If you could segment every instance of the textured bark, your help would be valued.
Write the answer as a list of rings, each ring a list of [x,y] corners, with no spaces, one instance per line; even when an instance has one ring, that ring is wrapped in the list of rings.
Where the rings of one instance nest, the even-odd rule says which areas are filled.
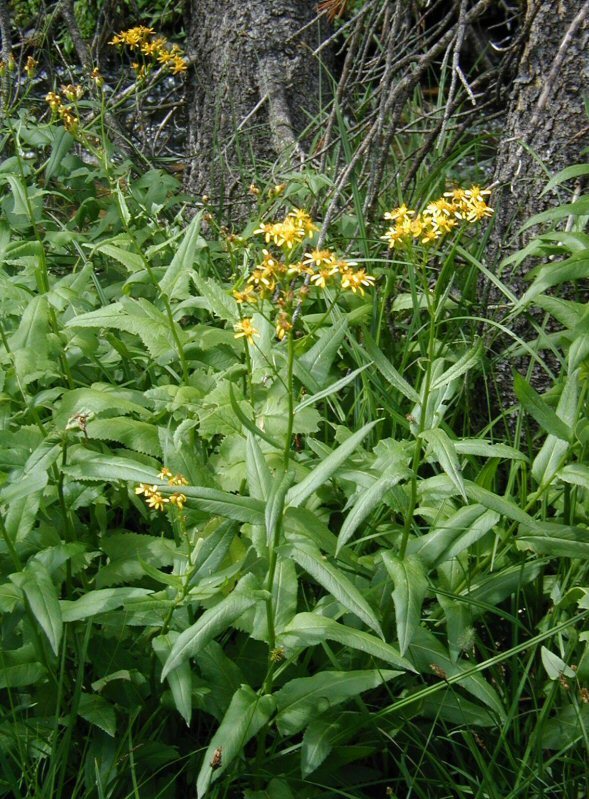
[[[587,145],[588,120],[583,106],[589,75],[588,23],[589,9],[585,0],[530,0],[526,13],[527,33],[510,102],[504,135],[500,143],[495,173],[496,189],[491,203],[497,210],[488,253],[490,266],[496,270],[501,260],[526,244],[535,234],[533,228],[519,234],[520,226],[533,215],[559,203],[557,192],[540,195],[547,181],[546,170],[552,174],[581,160],[581,152]],[[514,365],[522,371],[528,365],[522,361],[516,364],[505,361],[499,365],[497,377],[498,407],[514,405],[511,370]],[[530,284],[524,278],[529,265],[525,263],[516,267],[509,267],[501,272],[501,279],[518,298]],[[483,296],[488,304],[488,312],[501,319],[506,299],[494,286],[483,286]],[[519,316],[510,326],[516,335],[529,341],[535,338],[529,317]],[[532,379],[539,391],[543,389],[544,377],[538,370]],[[495,343],[494,350],[502,351],[513,341],[503,339]]]
[[[300,164],[305,143],[299,138],[310,120],[319,111],[321,65],[311,52],[319,42],[319,23],[312,20],[316,17],[316,0],[191,0],[188,36],[190,57],[194,60],[194,70],[189,79],[188,100],[189,130],[189,167],[186,183],[188,189],[196,194],[207,194],[217,201],[239,201],[260,169],[274,163],[278,156],[284,156],[291,167]]]

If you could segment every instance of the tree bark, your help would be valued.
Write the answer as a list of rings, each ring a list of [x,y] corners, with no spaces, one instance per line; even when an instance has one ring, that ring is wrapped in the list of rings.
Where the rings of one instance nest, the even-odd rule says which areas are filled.
[[[239,204],[247,193],[248,185],[281,155],[285,157],[287,166],[300,165],[305,144],[304,130],[320,108],[321,84],[321,65],[312,52],[319,42],[319,21],[313,22],[316,15],[316,0],[191,0],[188,31],[189,55],[195,64],[188,87],[189,161],[186,186],[192,193],[208,195],[227,210],[227,202],[238,205],[229,216],[239,216]]]
[[[557,204],[560,199],[556,191],[540,196],[547,181],[547,172],[553,174],[581,160],[581,152],[587,145],[588,122],[584,107],[584,95],[589,75],[588,22],[589,8],[584,0],[529,0],[524,23],[527,32],[509,106],[504,135],[500,141],[494,179],[498,184],[490,201],[497,212],[487,251],[489,264],[497,272],[500,261],[528,243],[536,233],[532,228],[520,233],[519,229],[531,216]],[[503,359],[497,374],[497,406],[502,409],[514,404],[511,368],[515,365],[522,371],[528,366],[523,360],[516,364]],[[501,280],[517,298],[521,297],[528,285],[526,278],[526,263],[500,271]],[[482,296],[489,313],[496,318],[502,318],[506,305],[505,297],[495,286],[483,285]],[[508,324],[515,335],[529,342],[535,336],[528,316],[520,316]],[[532,378],[537,390],[544,389],[545,377],[538,370]],[[495,351],[504,350],[514,339],[502,339],[495,344]]]

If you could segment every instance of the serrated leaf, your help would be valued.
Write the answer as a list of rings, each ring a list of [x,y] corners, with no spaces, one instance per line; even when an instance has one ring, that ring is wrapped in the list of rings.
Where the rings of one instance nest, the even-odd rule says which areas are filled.
[[[236,692],[218,729],[207,748],[197,780],[197,795],[199,799],[206,794],[211,783],[218,778],[243,750],[248,741],[269,721],[275,710],[275,699],[269,695],[258,696],[249,686],[244,684]],[[212,761],[216,754],[218,762]]]
[[[85,693],[81,693],[78,708],[78,715],[90,723],[104,731],[108,735],[114,738],[116,731],[116,717],[114,707],[104,697]]]
[[[231,323],[236,323],[239,319],[238,305],[234,298],[216,281],[208,278],[203,278],[193,270],[190,275],[200,295],[206,299],[208,307],[211,313],[221,319]],[[254,326],[258,329],[257,325]]]
[[[135,451],[161,458],[162,453],[157,428],[150,423],[123,417],[112,417],[105,419],[93,419],[86,426],[88,438],[111,441],[115,441],[122,444],[127,448]]]
[[[420,560],[416,556],[407,555],[402,559],[387,551],[382,551],[383,562],[394,585],[392,595],[395,608],[396,627],[401,656],[405,654],[421,621],[421,611],[428,584],[424,567]]]
[[[174,669],[199,652],[210,641],[217,635],[229,627],[238,617],[255,604],[256,600],[253,596],[238,591],[239,584],[243,586],[247,576],[240,581],[233,592],[213,607],[206,610],[196,622],[181,633],[173,645],[162,671],[162,681]]]
[[[106,456],[95,454],[90,461],[85,459],[78,463],[72,463],[62,468],[62,472],[72,478],[81,481],[101,481],[114,482],[119,480],[136,483],[161,484],[157,470],[141,463],[130,459],[114,456]]]
[[[307,647],[317,645],[326,640],[331,640],[384,661],[397,668],[414,671],[412,664],[401,656],[395,648],[378,638],[366,632],[341,624],[330,618],[313,613],[302,612],[298,614],[292,619],[279,636],[280,641],[288,648]]]
[[[300,505],[319,488],[326,483],[355,450],[370,431],[379,421],[366,423],[360,430],[353,434],[342,444],[325,458],[299,483],[292,488],[287,495],[286,500],[288,505],[295,507]]]
[[[111,243],[104,243],[96,247],[96,250],[113,259],[120,263],[131,272],[136,272],[145,269],[145,264],[143,258],[139,254],[126,250]]]
[[[297,544],[287,549],[291,557],[345,608],[355,615],[378,634],[382,638],[384,637],[379,623],[373,610],[357,588],[339,569],[323,557],[319,549],[310,544]]]
[[[340,671],[324,671],[309,677],[297,678],[289,681],[274,695],[277,709],[276,724],[281,734],[287,736],[293,735],[305,728],[310,721],[330,708],[339,704],[368,690],[375,688],[401,674],[398,670],[376,670]]]

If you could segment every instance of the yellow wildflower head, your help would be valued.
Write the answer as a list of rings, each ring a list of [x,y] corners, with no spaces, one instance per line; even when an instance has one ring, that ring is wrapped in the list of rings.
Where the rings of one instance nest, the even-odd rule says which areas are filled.
[[[38,61],[31,56],[28,56],[25,64],[24,69],[28,77],[31,78],[36,74],[36,69],[38,65]]]
[[[355,271],[350,269],[342,273],[341,280],[342,289],[349,289],[354,293],[359,293],[363,296],[365,292],[364,290],[364,286],[368,287],[374,285],[375,277],[367,275],[365,269],[362,268]]]
[[[245,318],[234,325],[235,333],[233,338],[245,338],[251,345],[253,343],[254,336],[258,335],[258,332],[253,325],[252,318]]]

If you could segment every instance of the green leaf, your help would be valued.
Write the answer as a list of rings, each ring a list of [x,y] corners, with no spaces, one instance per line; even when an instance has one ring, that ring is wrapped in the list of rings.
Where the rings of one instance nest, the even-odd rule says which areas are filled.
[[[215,280],[202,277],[193,270],[190,275],[200,295],[205,298],[210,312],[214,315],[221,319],[231,323],[236,323],[239,319],[238,305],[234,298]],[[254,324],[257,330],[258,325]]]
[[[301,768],[302,776],[305,777],[314,771],[321,765],[332,750],[335,738],[341,730],[341,722],[338,720],[320,719],[312,720],[305,731],[301,749]]]
[[[283,517],[286,494],[293,482],[295,477],[294,472],[286,472],[282,476],[278,473],[274,476],[273,481],[266,505],[265,514],[265,521],[267,540],[267,546],[270,548],[276,545]]]
[[[369,432],[379,422],[376,420],[365,425],[325,458],[299,483],[290,490],[286,499],[288,505],[296,507],[300,505],[319,488],[326,483],[356,449]]]
[[[552,262],[540,268],[532,284],[520,299],[518,305],[523,306],[529,303],[539,295],[548,289],[566,282],[585,280],[589,275],[589,254],[585,251],[581,251],[562,261]]]
[[[589,491],[589,467],[582,464],[569,464],[558,471],[556,476],[561,480],[571,484],[580,486]]]
[[[444,387],[471,369],[476,363],[480,361],[482,352],[482,346],[481,342],[476,342],[470,349],[461,356],[457,362],[431,382],[430,390],[435,390]]]
[[[192,714],[192,670],[189,662],[185,661],[168,673],[167,678],[176,708],[189,727]],[[158,636],[152,639],[152,646],[162,666],[169,656],[173,646],[180,634],[175,631],[170,631],[166,634]]]
[[[53,137],[51,153],[44,167],[45,177],[46,181],[49,181],[62,165],[62,161],[65,155],[70,152],[74,144],[75,140],[71,134],[62,127],[56,127],[53,131]]]
[[[329,374],[340,347],[345,338],[348,328],[348,323],[344,318],[331,327],[321,330],[316,342],[306,353],[295,359],[294,369],[301,382],[306,385],[305,379],[297,374],[299,364],[311,378],[317,388],[307,386],[314,392],[325,385],[329,377]]]
[[[528,461],[527,457],[518,450],[513,447],[499,443],[497,444],[488,442],[482,439],[460,439],[453,442],[454,448],[458,454],[473,455],[483,457],[521,460]]]
[[[550,651],[545,646],[541,646],[541,658],[544,667],[550,680],[557,680],[562,677],[575,678],[576,674],[574,670],[568,666],[564,660]]]
[[[565,168],[552,176],[540,194],[540,198],[558,185],[568,180],[583,176],[589,174],[589,164],[577,164]]]
[[[110,243],[103,243],[96,247],[96,250],[117,261],[127,268],[131,272],[136,272],[145,269],[145,263],[141,255],[116,246]]]
[[[113,441],[123,444],[127,448],[139,452],[161,458],[162,453],[158,435],[158,431],[154,424],[124,417],[111,417],[104,419],[93,419],[87,425],[87,434],[90,439]]]
[[[183,486],[181,490],[191,502],[189,503],[212,515],[220,515],[241,522],[255,525],[264,524],[264,516],[265,506],[263,502],[254,498],[237,495],[203,487]],[[170,492],[169,486],[162,486],[162,493]]]
[[[171,299],[182,298],[186,297],[189,278],[193,268],[195,251],[206,247],[206,242],[200,235],[200,230],[203,213],[202,209],[192,220],[186,229],[182,240],[171,262],[159,283],[161,292]]]
[[[119,587],[89,591],[77,600],[61,600],[60,604],[62,620],[66,623],[90,618],[98,614],[108,612],[124,606],[127,601],[132,599],[143,598],[153,593],[151,589],[128,587]]]
[[[571,526],[549,522],[532,521],[532,524],[521,525],[516,539],[516,546],[522,550],[533,550],[536,554],[560,558],[564,557],[589,559],[589,530],[583,527]]]
[[[272,482],[272,476],[262,451],[257,441],[255,433],[248,432],[246,440],[246,463],[249,492],[251,497],[265,501],[269,494]]]
[[[0,689],[9,688],[19,688],[40,683],[44,678],[46,674],[46,670],[44,666],[37,662],[31,662],[8,666],[4,664],[0,670]]]
[[[298,404],[294,410],[295,414],[299,412],[304,408],[314,404],[334,394],[354,380],[358,375],[373,364],[369,363],[351,372],[339,380],[327,387],[311,396],[307,396],[303,401]]]
[[[524,408],[538,423],[545,432],[565,441],[570,441],[572,436],[572,431],[568,426],[542,398],[534,389],[519,373],[515,372],[514,377],[514,389],[517,397]]]
[[[427,441],[435,458],[458,490],[465,501],[467,500],[466,490],[457,454],[453,443],[446,433],[440,428],[427,430],[422,432],[420,436]]]
[[[114,707],[103,697],[92,694],[81,693],[78,708],[78,715],[90,723],[104,731],[108,735],[114,738],[116,731],[116,717]]]
[[[9,576],[13,583],[23,591],[33,615],[46,636],[53,651],[57,656],[63,630],[63,625],[57,590],[46,568],[39,562],[35,562],[26,566],[22,572]]]
[[[546,485],[553,479],[556,472],[561,466],[570,448],[568,441],[562,439],[553,434],[549,434],[532,464],[532,475],[539,485]],[[579,370],[567,375],[557,407],[556,414],[567,428],[574,426],[577,420],[577,411],[579,380]]]
[[[453,662],[443,645],[434,635],[423,627],[419,627],[416,631],[410,649],[416,666],[423,672],[430,674],[438,672],[438,676],[444,674],[448,677],[454,677],[472,668],[474,663]],[[505,712],[498,694],[480,674],[474,674],[460,680],[458,684],[494,712],[502,721],[505,717]],[[432,669],[432,665],[436,667],[436,671]]]
[[[324,671],[309,677],[297,678],[288,682],[274,695],[277,709],[276,724],[281,734],[287,736],[294,735],[306,727],[312,720],[332,707],[371,689],[375,688],[401,674],[399,671],[374,669],[343,672],[339,671]]]
[[[503,497],[481,487],[470,481],[465,481],[465,485],[468,498],[494,511],[499,514],[522,524],[534,524],[533,519],[509,498]]]
[[[199,799],[206,794],[211,783],[217,779],[243,751],[248,741],[258,733],[269,721],[275,710],[275,699],[269,695],[258,696],[248,685],[244,684],[236,692],[218,729],[207,748],[197,780],[197,795]]]
[[[279,641],[287,648],[302,648],[319,644],[326,640],[331,640],[384,661],[397,668],[414,671],[412,664],[404,658],[400,654],[395,648],[369,633],[341,624],[330,618],[313,613],[304,612],[296,615],[284,629],[279,636]]]
[[[388,359],[377,346],[366,330],[364,333],[364,344],[366,351],[378,370],[386,380],[404,396],[408,399],[416,403],[421,401],[418,393],[400,374],[393,366]]]
[[[215,606],[206,610],[196,622],[181,633],[173,644],[171,651],[164,665],[161,678],[162,682],[171,671],[199,652],[210,641],[217,635],[228,627],[249,608],[255,604],[256,600],[253,596],[239,592],[239,586],[245,587],[248,574],[238,584],[231,594],[222,600]]]
[[[113,482],[121,480],[129,482],[154,484],[161,483],[156,470],[137,461],[116,456],[93,454],[91,460],[85,458],[78,463],[74,462],[62,468],[63,473],[76,480],[83,481],[102,481]]]
[[[421,621],[421,609],[428,585],[424,567],[420,560],[414,556],[405,556],[402,560],[388,551],[382,551],[383,562],[394,585],[394,589],[392,594],[395,610],[397,634],[401,655],[405,654]]]
[[[469,547],[481,538],[499,522],[500,516],[497,512],[490,510],[479,504],[473,504],[459,509],[430,532],[422,536],[409,540],[407,548],[407,552],[418,557],[427,567],[432,568],[451,559]]]
[[[397,474],[385,474],[376,480],[370,488],[360,494],[358,499],[348,514],[342,526],[338,538],[336,555],[354,534],[358,528],[377,506],[383,503],[386,492],[406,476],[407,471],[403,466]]]
[[[357,588],[339,569],[323,557],[319,549],[311,544],[296,544],[288,548],[288,552],[292,558],[344,607],[359,618],[382,638],[384,637],[379,623],[373,610]]]

